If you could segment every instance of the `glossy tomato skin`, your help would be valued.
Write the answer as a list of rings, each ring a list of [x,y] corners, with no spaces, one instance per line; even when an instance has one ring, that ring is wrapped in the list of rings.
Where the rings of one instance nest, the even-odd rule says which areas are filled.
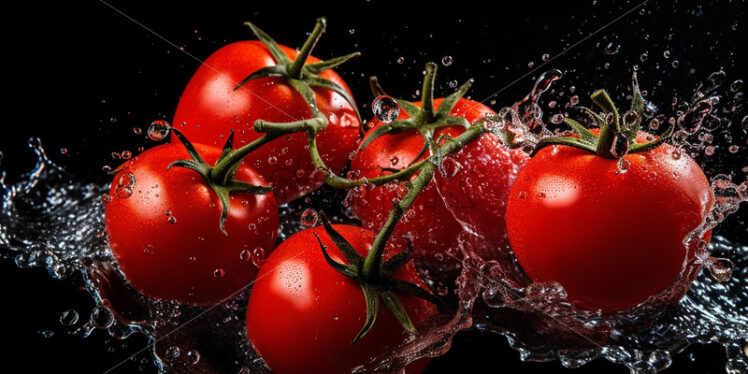
[[[553,146],[542,149],[523,167],[511,191],[506,218],[511,246],[521,266],[534,281],[556,281],[563,285],[571,301],[582,309],[614,312],[629,309],[664,291],[660,301],[666,303],[677,302],[684,294],[700,266],[694,261],[697,239],[687,249],[683,242],[684,238],[700,225],[713,206],[714,198],[707,179],[697,164],[687,156],[678,154],[672,146],[665,144],[651,151],[623,156],[629,165],[625,173],[620,173],[616,161],[566,146]],[[647,135],[641,132],[636,140],[642,142]],[[708,241],[711,233],[707,231],[701,239]]]
[[[253,129],[254,122],[258,119],[274,122],[288,122],[311,118],[311,112],[300,94],[281,78],[261,78],[249,82],[239,89],[233,89],[244,78],[263,67],[276,65],[267,47],[258,41],[242,41],[226,45],[215,52],[201,65],[192,77],[180,98],[173,122],[188,138],[195,142],[218,147],[222,147],[231,129],[235,130],[234,147],[238,148],[260,137]],[[308,155],[306,135],[298,133],[276,139],[254,151],[245,162],[256,170],[275,187],[274,194],[279,204],[287,203],[321,186],[324,181],[313,177],[314,168]],[[330,122],[327,128],[318,135],[317,142],[322,158],[330,169],[336,172],[341,171],[348,161],[348,154],[356,149],[360,123],[352,106],[340,95],[329,90],[314,88],[317,98],[317,106],[328,118]],[[331,70],[319,74],[324,78],[337,83],[350,93],[346,84],[339,75]],[[283,46],[279,47],[292,59],[296,57],[296,50]],[[309,57],[307,63],[319,62],[315,57]]]
[[[504,206],[509,189],[518,169],[528,156],[519,150],[508,150],[493,134],[485,134],[480,138],[466,145],[461,151],[444,161],[442,171],[438,171],[396,227],[394,236],[408,236],[414,245],[414,257],[433,262],[433,256],[443,257],[445,252],[456,246],[458,237],[464,228],[454,217],[485,238],[484,257],[494,257],[492,250],[504,245],[506,241],[503,222]],[[415,160],[424,145],[422,137],[415,129],[399,134],[381,136],[356,154],[351,164],[352,176],[370,178],[390,174],[385,168],[404,169]],[[386,185],[379,187],[362,187],[353,192],[348,201],[361,220],[364,227],[377,231],[384,224],[392,207],[393,200],[402,198],[407,191],[404,185]],[[496,115],[491,109],[475,101],[461,99],[450,114],[463,117],[473,123],[488,115]],[[461,127],[448,127],[437,130],[436,138],[444,134],[456,137],[464,131]],[[371,122],[373,129],[384,124],[375,118]],[[435,108],[441,103],[442,99],[435,99]],[[399,119],[408,118],[402,110]],[[453,208],[454,215],[449,211],[448,206]],[[428,151],[422,158],[428,157]]]
[[[355,367],[401,343],[407,333],[388,309],[381,304],[375,324],[366,336],[354,345],[350,343],[364,325],[366,307],[361,287],[354,281],[333,270],[324,258],[313,232],[318,235],[334,260],[345,263],[345,259],[321,226],[295,233],[278,246],[261,267],[249,299],[247,314],[247,333],[254,348],[276,374],[299,373],[348,373]],[[349,241],[360,255],[365,256],[375,236],[374,232],[358,227],[346,225],[333,225],[334,229]],[[414,296],[398,293],[399,297],[416,327],[436,312],[435,306]],[[395,278],[420,284],[418,276],[411,262],[395,272]],[[403,240],[391,240],[385,251],[385,259],[407,247]],[[427,361],[416,361],[408,369],[408,373],[418,373],[426,367]]]
[[[131,285],[140,292],[150,297],[162,300],[173,300],[196,305],[214,304],[245,288],[254,278],[258,269],[253,263],[251,254],[269,253],[273,249],[279,224],[277,205],[272,194],[232,193],[230,197],[230,208],[225,224],[226,236],[218,229],[222,205],[219,198],[197,172],[179,167],[174,167],[167,171],[167,166],[176,159],[188,159],[184,145],[173,143],[158,146],[144,152],[126,163],[115,176],[109,194],[105,198],[105,221],[110,247],[122,271]],[[250,167],[242,166],[235,177],[239,180],[259,185],[267,185],[266,181]],[[196,149],[208,163],[214,163],[220,154],[220,149],[196,144]]]

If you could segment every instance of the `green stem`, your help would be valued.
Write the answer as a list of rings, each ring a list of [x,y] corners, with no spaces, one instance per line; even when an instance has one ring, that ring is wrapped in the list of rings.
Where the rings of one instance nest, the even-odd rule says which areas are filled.
[[[621,132],[619,114],[612,100],[605,90],[599,90],[590,95],[593,102],[601,108],[607,116],[604,117],[605,122],[600,125],[599,139],[597,144],[595,153],[599,156],[606,158],[613,159],[618,158],[611,151],[618,136]],[[611,114],[612,116],[612,123],[608,123]]]
[[[425,67],[425,75],[422,88],[422,109],[426,116],[426,123],[434,122],[434,83],[436,74],[437,66],[435,62],[428,62]]]
[[[211,170],[210,172],[211,176],[217,180],[225,180],[230,170],[234,169],[234,166],[243,162],[244,157],[256,149],[280,136],[280,134],[264,134],[263,136],[244,146],[232,152],[225,157],[219,160]]]
[[[436,164],[433,160],[440,160],[449,155],[458,151],[465,145],[479,138],[483,133],[487,131],[483,124],[482,120],[469,128],[457,137],[440,147],[433,153],[431,157],[425,160],[420,167],[420,172],[417,178],[412,182],[408,192],[405,197],[393,205],[387,220],[373,241],[372,246],[363,264],[362,273],[363,277],[369,279],[377,278],[382,260],[384,250],[386,243],[403,214],[407,211],[420,193],[428,184],[431,180],[436,169]]]
[[[296,58],[288,68],[288,74],[292,77],[299,79],[303,67],[306,61],[311,54],[311,52],[326,29],[326,20],[323,16],[317,19],[317,20],[314,28],[310,36],[305,42]]]

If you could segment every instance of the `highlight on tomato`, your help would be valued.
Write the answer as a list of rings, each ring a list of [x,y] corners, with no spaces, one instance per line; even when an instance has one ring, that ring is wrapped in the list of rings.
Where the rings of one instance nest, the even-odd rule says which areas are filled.
[[[708,180],[697,163],[677,148],[665,143],[674,127],[658,138],[641,130],[643,100],[634,75],[632,108],[621,115],[606,92],[602,90],[592,93],[592,99],[603,113],[584,108],[597,129],[589,130],[582,124],[569,118],[564,119],[574,132],[574,136],[560,136],[543,139],[536,148],[534,155],[521,170],[509,196],[506,219],[511,246],[524,271],[536,282],[558,282],[564,287],[571,302],[581,309],[609,313],[627,310],[651,299],[661,303],[676,303],[684,294],[702,266],[695,255],[698,246],[706,247],[712,231],[698,232],[698,228],[712,209],[714,198]]]

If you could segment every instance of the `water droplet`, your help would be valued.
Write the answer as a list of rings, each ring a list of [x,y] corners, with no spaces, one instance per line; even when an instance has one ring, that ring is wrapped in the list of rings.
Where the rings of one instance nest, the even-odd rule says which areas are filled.
[[[167,121],[163,120],[156,120],[151,123],[148,128],[147,134],[150,139],[154,141],[160,141],[164,139],[169,133],[170,129],[170,125]]]
[[[679,65],[679,61],[677,60],[673,60],[675,61],[672,61],[671,65],[673,68],[677,68]]]
[[[736,145],[731,145],[728,149],[729,152],[733,154],[737,153],[739,149],[740,148]]]
[[[168,218],[168,222],[171,224],[176,224],[177,220],[176,217],[172,216],[169,216]]]
[[[733,264],[731,260],[726,258],[716,258],[710,257],[706,265],[707,269],[709,270],[710,274],[716,281],[721,282],[726,282],[731,278],[733,269]]]
[[[63,156],[64,155],[68,154],[69,150],[66,148],[60,148],[60,152]]]
[[[663,53],[663,55],[665,58],[669,58],[671,53],[670,52],[669,50],[665,50]]]
[[[560,113],[557,113],[551,117],[551,123],[555,124],[559,124],[563,121],[565,117],[564,114]]]
[[[48,339],[54,336],[54,332],[51,330],[41,330],[43,331],[39,331],[39,332],[43,337]]]
[[[133,192],[131,188],[124,186],[118,186],[115,191],[115,193],[118,198],[125,199],[131,197]]]
[[[713,155],[715,152],[715,148],[712,146],[708,146],[704,148],[704,153],[709,156]]]
[[[316,211],[313,209],[309,208],[304,210],[301,214],[301,222],[302,226],[307,227],[311,227],[315,225],[317,223],[318,219],[318,215]]]
[[[398,64],[403,64],[405,62],[405,58],[403,57],[398,57],[398,59],[396,60]]]
[[[139,135],[142,133],[142,129],[138,127],[134,127],[133,130],[134,134]]]
[[[245,249],[240,252],[240,259],[243,261],[249,261],[249,260],[251,257],[251,252],[247,249]]]
[[[349,28],[349,34],[353,35],[353,33],[354,35],[356,31],[355,28],[351,28],[350,30]]]
[[[447,67],[452,65],[453,64],[453,60],[452,56],[446,55],[448,56],[444,56],[441,61],[443,66]]]
[[[124,150],[121,154],[121,158],[126,160],[130,159],[132,155],[131,151],[127,150]]]
[[[372,106],[372,110],[376,118],[380,121],[386,123],[390,123],[398,117],[400,113],[400,108],[396,100],[386,95],[383,95],[378,97],[373,101]]]
[[[278,160],[277,157],[273,156],[269,156],[267,160],[267,161],[269,165],[274,165],[276,164]]]
[[[730,88],[732,92],[737,92],[741,89],[743,84],[743,80],[738,79],[731,83]]]
[[[613,55],[619,52],[620,46],[620,44],[610,42],[605,48],[605,53],[607,53],[609,55]]]
[[[218,269],[215,269],[213,274],[215,278],[221,278],[225,276],[226,272],[221,268],[216,268]]]
[[[200,355],[198,351],[195,350],[191,350],[187,352],[186,357],[189,363],[193,364],[193,365],[198,363],[200,359]]]
[[[640,61],[643,62],[647,61],[649,56],[648,57],[648,52],[643,52],[640,56]]]
[[[112,326],[114,322],[114,318],[111,312],[105,307],[101,306],[97,306],[92,310],[90,317],[90,322],[96,327],[102,329],[107,329]]]
[[[265,252],[265,250],[261,247],[256,247],[252,252],[251,260],[254,266],[258,268],[263,264],[266,257]]]
[[[62,312],[59,318],[60,323],[64,326],[71,326],[75,325],[78,321],[79,320],[79,316],[78,312],[74,309],[69,309]]]
[[[549,60],[550,56],[548,53],[546,53],[541,56],[542,61],[546,62],[547,61]]]
[[[448,82],[449,87],[452,88],[456,88],[458,85],[458,81],[456,80],[452,80]]]
[[[167,357],[171,359],[175,359],[179,357],[181,354],[181,350],[179,347],[175,346],[172,346],[168,348],[166,352]]]
[[[624,158],[620,158],[618,161],[617,165],[619,172],[623,174],[627,172],[630,166],[630,165],[629,161]]]
[[[579,97],[577,95],[573,95],[575,96],[570,97],[570,102],[571,106],[576,106],[579,102]]]

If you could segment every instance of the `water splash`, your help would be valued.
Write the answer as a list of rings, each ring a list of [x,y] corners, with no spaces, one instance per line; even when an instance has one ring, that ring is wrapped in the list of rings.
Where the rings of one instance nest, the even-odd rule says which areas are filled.
[[[709,271],[701,272],[680,304],[662,307],[652,300],[628,314],[608,317],[573,310],[562,287],[555,283],[533,284],[523,275],[513,256],[486,262],[475,256],[481,244],[480,238],[465,232],[452,255],[462,257],[461,270],[454,287],[443,293],[457,305],[453,314],[434,317],[420,333],[354,370],[358,372],[393,372],[419,357],[441,355],[449,349],[454,334],[471,327],[504,335],[523,360],[560,360],[565,367],[577,367],[599,357],[628,366],[632,372],[653,373],[668,366],[673,355],[693,343],[715,341],[726,347],[728,374],[744,372],[748,366],[743,350],[748,334],[748,246],[734,244],[717,235],[709,245],[700,246],[699,259]],[[38,162],[18,183],[8,185],[0,175],[0,254],[23,267],[45,267],[53,277],[64,278],[78,272],[97,305],[88,317],[68,311],[60,320],[83,338],[98,329],[117,339],[126,339],[134,334],[146,334],[155,363],[161,371],[206,373],[225,372],[270,372],[249,345],[244,324],[249,289],[211,309],[150,300],[129,287],[107,247],[104,233],[102,196],[106,196],[107,186],[86,183],[75,179],[48,160],[37,138],[29,142]],[[527,148],[551,132],[540,109],[540,97],[560,75],[553,72],[541,76],[530,94],[514,106],[502,109],[503,122],[495,126],[516,131],[513,139]],[[693,121],[700,121],[698,129],[679,140],[682,153],[699,151],[699,134],[709,127],[718,132],[724,126],[711,126],[712,115],[726,125],[721,107],[731,99],[716,101],[702,92],[676,116],[685,128],[694,128]],[[351,222],[342,204],[331,203],[342,199],[343,194],[323,188],[308,198],[281,208],[281,241],[297,230],[312,217],[309,205],[340,206],[342,212],[327,212],[335,222]],[[735,211],[748,195],[746,182],[734,183],[729,175],[717,175],[711,179],[716,199],[715,208],[698,231],[713,228]],[[644,123],[671,121],[651,109]],[[434,290],[442,288],[434,273],[421,270]],[[265,254],[247,253],[247,257],[260,263]],[[705,109],[704,100],[712,107],[700,118]],[[721,81],[719,74],[709,80]]]

